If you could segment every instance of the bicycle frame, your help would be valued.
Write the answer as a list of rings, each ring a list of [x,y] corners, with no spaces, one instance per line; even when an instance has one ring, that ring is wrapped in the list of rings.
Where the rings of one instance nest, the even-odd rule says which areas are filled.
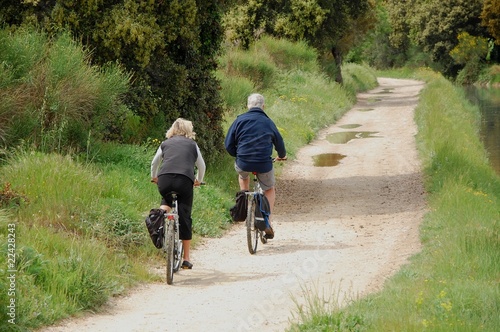
[[[245,221],[246,225],[247,235],[247,243],[250,254],[255,254],[257,250],[258,240],[260,239],[263,244],[267,243],[267,240],[264,236],[264,232],[255,227],[255,210],[256,206],[255,201],[255,194],[263,194],[263,191],[258,181],[256,173],[253,173],[254,177],[253,179],[254,183],[254,190],[252,191],[246,192],[247,202],[247,216]]]

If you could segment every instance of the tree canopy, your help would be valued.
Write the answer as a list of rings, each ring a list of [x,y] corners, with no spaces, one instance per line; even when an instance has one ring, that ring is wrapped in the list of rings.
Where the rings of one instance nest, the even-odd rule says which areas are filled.
[[[493,15],[492,10],[493,3],[499,0],[455,0],[445,1],[411,0],[407,1],[387,0],[387,6],[392,27],[390,38],[392,45],[403,52],[407,52],[411,45],[415,45],[428,54],[434,63],[446,74],[454,76],[461,66],[454,62],[450,53],[459,43],[459,34],[466,33],[475,37],[491,38],[487,30],[481,23],[481,16]],[[490,2],[491,6],[486,5]]]
[[[484,3],[482,13],[481,12],[482,25],[486,27],[488,31],[492,36],[494,38],[497,45],[500,45],[500,0],[484,0]]]

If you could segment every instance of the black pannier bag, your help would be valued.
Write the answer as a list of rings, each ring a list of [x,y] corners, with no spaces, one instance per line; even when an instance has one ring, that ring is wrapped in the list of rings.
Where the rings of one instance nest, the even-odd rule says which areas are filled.
[[[148,215],[145,220],[146,225],[152,241],[156,248],[160,249],[163,245],[164,233],[164,222],[165,218],[164,214],[164,210],[160,209],[151,209]]]
[[[270,227],[269,219],[270,215],[270,205],[268,200],[266,196],[262,194],[256,194],[254,199],[256,204],[255,211],[255,227],[261,231],[264,231],[265,229]]]
[[[236,201],[234,206],[230,208],[230,213],[232,220],[236,222],[245,221],[247,214],[247,201],[246,194],[247,190],[241,190],[243,191],[238,191],[236,194]]]

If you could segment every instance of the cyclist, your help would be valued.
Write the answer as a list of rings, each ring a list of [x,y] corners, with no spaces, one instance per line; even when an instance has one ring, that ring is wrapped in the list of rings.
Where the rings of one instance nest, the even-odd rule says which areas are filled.
[[[250,181],[249,174],[256,171],[258,180],[270,205],[271,215],[275,201],[275,178],[273,166],[273,160],[271,156],[273,152],[273,145],[278,155],[277,160],[287,160],[286,151],[284,141],[275,124],[267,115],[264,111],[264,97],[260,94],[255,93],[249,96],[247,102],[247,111],[237,117],[228,130],[225,140],[225,148],[230,155],[236,158],[234,167],[239,176],[239,182],[240,190],[249,190]],[[265,237],[271,239],[275,236],[272,226],[265,230]]]
[[[179,236],[183,243],[184,252],[183,261],[181,268],[186,269],[191,269],[193,265],[190,261],[190,244],[192,237],[192,219],[191,215],[193,200],[193,186],[198,186],[202,183],[206,168],[205,163],[199,148],[195,141],[195,133],[193,130],[192,122],[179,117],[166,132],[166,140],[161,143],[151,163],[151,181],[157,184],[159,192],[162,197],[160,208],[166,211],[170,211],[172,200],[170,193],[174,191],[177,192],[177,196],[179,220]],[[197,168],[197,173],[195,176],[195,165]]]

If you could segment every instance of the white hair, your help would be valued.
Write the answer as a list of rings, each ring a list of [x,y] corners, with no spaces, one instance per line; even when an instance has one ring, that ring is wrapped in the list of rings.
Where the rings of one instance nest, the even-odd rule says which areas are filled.
[[[248,109],[255,107],[258,107],[262,109],[264,105],[264,98],[261,94],[255,93],[253,94],[252,94],[248,97],[247,106]]]

